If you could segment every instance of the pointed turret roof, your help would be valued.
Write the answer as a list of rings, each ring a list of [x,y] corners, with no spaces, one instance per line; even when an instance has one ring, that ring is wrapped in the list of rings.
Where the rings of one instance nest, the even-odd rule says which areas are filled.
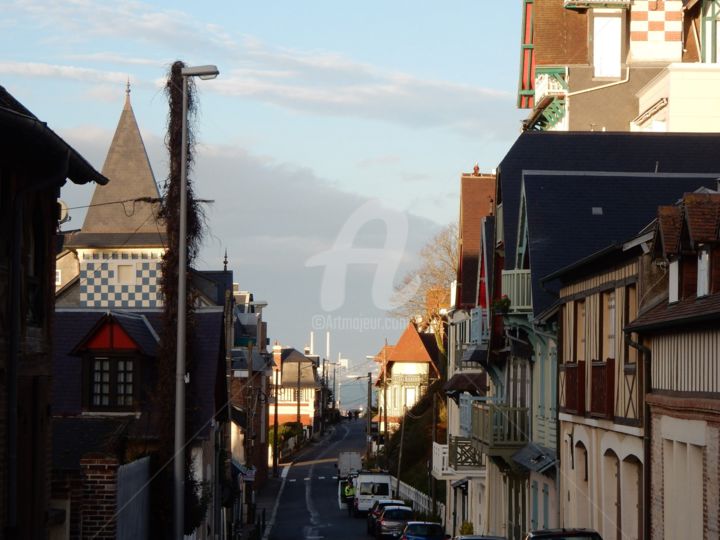
[[[124,107],[102,170],[103,175],[112,180],[105,186],[96,187],[81,231],[70,239],[69,244],[75,247],[160,247],[164,245],[165,233],[163,225],[156,219],[158,204],[145,202],[116,202],[146,197],[156,199],[160,196],[130,100],[130,89],[128,85]]]

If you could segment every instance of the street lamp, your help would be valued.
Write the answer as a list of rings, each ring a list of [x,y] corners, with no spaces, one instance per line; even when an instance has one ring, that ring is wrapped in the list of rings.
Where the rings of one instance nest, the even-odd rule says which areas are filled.
[[[220,73],[215,65],[185,67],[181,69],[182,83],[182,112],[180,190],[178,261],[178,302],[177,325],[176,371],[175,434],[174,486],[175,518],[174,537],[178,540],[182,540],[184,535],[184,501],[185,461],[184,456],[185,434],[185,392],[186,356],[185,346],[186,336],[186,275],[187,255],[186,251],[187,221],[187,104],[187,82],[189,77],[198,77],[202,79],[213,79]]]

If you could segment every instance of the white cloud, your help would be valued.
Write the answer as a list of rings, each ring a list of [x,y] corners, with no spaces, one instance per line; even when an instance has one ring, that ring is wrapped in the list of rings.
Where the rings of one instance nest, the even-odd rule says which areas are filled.
[[[6,62],[0,62],[0,74],[30,77],[42,77],[68,79],[93,83],[114,83],[126,81],[128,76],[126,73],[99,70],[82,67],[31,62]]]

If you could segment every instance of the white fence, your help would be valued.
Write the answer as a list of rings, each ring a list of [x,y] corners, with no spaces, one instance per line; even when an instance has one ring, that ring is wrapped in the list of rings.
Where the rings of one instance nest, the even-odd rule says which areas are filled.
[[[426,494],[401,481],[399,487],[399,492],[394,495],[404,500],[410,501],[414,510],[428,514],[432,514],[432,498]],[[444,527],[445,523],[445,505],[438,501],[436,504],[436,512],[440,516]],[[392,489],[394,493],[397,483],[397,478],[391,475],[392,481]]]

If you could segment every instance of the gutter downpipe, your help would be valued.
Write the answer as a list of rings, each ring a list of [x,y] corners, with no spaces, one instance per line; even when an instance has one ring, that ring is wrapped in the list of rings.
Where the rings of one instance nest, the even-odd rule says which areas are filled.
[[[627,83],[630,77],[630,67],[626,65],[626,73],[625,78],[619,81],[616,81],[598,86],[579,90],[572,92],[567,93],[564,97],[569,97],[607,88]]]
[[[631,339],[631,333],[625,330],[625,343],[629,346],[639,351],[643,356],[643,410],[644,408],[643,437],[644,468],[643,475],[643,538],[650,539],[651,525],[650,498],[651,494],[651,422],[649,406],[647,403],[646,398],[651,388],[651,349],[644,345]]]
[[[27,195],[52,186],[60,189],[65,181],[69,169],[70,151],[65,161],[56,174],[47,177],[36,183],[18,190],[14,197],[13,206],[14,212],[12,230],[11,275],[10,315],[11,319],[7,373],[7,430],[8,434],[7,449],[8,453],[7,460],[8,473],[7,480],[7,515],[6,536],[11,540],[19,537],[17,526],[18,452],[18,370],[21,348],[22,293],[22,256],[24,203]]]

